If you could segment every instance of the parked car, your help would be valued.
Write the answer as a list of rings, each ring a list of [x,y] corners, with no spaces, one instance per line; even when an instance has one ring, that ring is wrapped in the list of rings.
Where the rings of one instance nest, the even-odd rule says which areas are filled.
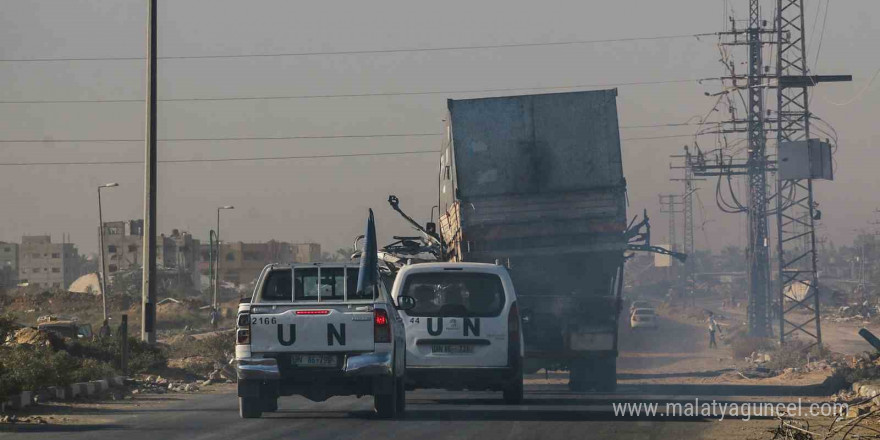
[[[403,413],[405,406],[404,380],[406,372],[404,327],[396,312],[398,304],[401,309],[414,306],[412,299],[401,295],[393,302],[382,281],[378,283],[378,290],[356,291],[359,268],[352,265],[315,263],[267,266],[260,275],[252,298],[239,306],[236,339],[236,364],[240,415],[243,419],[260,417],[262,413],[277,410],[279,396],[300,395],[314,401],[322,401],[332,396],[349,395],[374,395],[374,408],[380,417],[392,418]]]
[[[647,328],[656,329],[658,326],[656,314],[654,308],[637,308],[632,312],[630,322],[632,329],[643,328]]]
[[[648,301],[640,300],[635,300],[637,301],[633,301],[630,305],[629,311],[630,317],[636,309],[651,309],[653,308],[652,304]]]
[[[40,316],[37,321],[37,329],[52,332],[64,338],[79,339],[91,339],[93,335],[91,324],[80,324],[76,318],[65,318],[53,316]]]
[[[391,295],[395,300],[405,296],[414,298],[415,306],[410,309],[398,311],[406,329],[407,388],[438,388],[452,390],[487,390],[502,391],[505,403],[518,404],[523,400],[523,359],[524,349],[520,316],[513,284],[506,269],[500,265],[481,263],[425,263],[405,266],[397,275]]]

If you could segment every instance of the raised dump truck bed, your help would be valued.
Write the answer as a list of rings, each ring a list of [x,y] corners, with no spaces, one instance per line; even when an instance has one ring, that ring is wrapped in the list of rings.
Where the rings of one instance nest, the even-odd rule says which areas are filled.
[[[614,388],[617,347],[617,321],[620,309],[620,283],[626,246],[626,185],[623,176],[616,105],[616,90],[593,91],[448,101],[447,143],[442,152],[440,174],[440,232],[453,261],[499,262],[508,266],[522,304],[527,363],[534,369],[541,367],[570,367],[573,389]]]

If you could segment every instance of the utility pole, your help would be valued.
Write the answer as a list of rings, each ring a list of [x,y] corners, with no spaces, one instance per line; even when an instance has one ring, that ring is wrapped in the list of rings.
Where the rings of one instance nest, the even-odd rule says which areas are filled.
[[[109,183],[99,186],[97,189],[98,203],[99,225],[100,268],[100,279],[103,313],[103,320],[108,320],[108,315],[107,298],[108,292],[106,280],[106,272],[107,266],[106,262],[104,241],[105,229],[103,223],[101,193],[102,188],[118,187],[118,183]]]
[[[725,95],[743,88],[747,89],[746,105],[747,115],[745,120],[737,119],[734,106],[730,103],[731,120],[720,123],[717,134],[747,133],[747,157],[745,161],[734,162],[733,158],[725,157],[723,148],[718,154],[714,164],[709,164],[698,149],[696,155],[686,154],[687,167],[692,169],[695,176],[713,176],[719,178],[719,190],[722,178],[727,178],[731,196],[733,192],[730,182],[731,176],[745,176],[748,181],[748,194],[745,206],[741,205],[734,195],[731,206],[722,207],[723,211],[730,213],[746,213],[748,217],[747,269],[749,301],[747,310],[749,335],[753,337],[767,337],[771,332],[770,258],[769,252],[767,180],[768,166],[765,129],[764,87],[762,83],[765,79],[762,52],[763,46],[770,43],[765,40],[764,35],[773,35],[774,31],[765,29],[767,23],[761,19],[759,0],[749,0],[749,14],[747,28],[737,30],[735,21],[731,18],[731,28],[718,35],[734,37],[732,42],[722,42],[722,46],[748,46],[748,73],[745,77],[736,75],[734,62],[730,61],[724,65],[730,70],[730,76],[724,79],[732,80],[733,87],[720,93]],[[745,87],[737,83],[739,79],[746,79]]]
[[[155,327],[156,319],[157,284],[156,275],[156,232],[157,164],[157,123],[156,119],[157,113],[157,0],[148,0],[147,73],[145,153],[145,194],[144,217],[142,291],[142,321],[141,336],[143,341],[153,345],[156,341]]]
[[[692,166],[693,158],[692,154],[688,146],[684,146],[685,155],[670,155],[672,159],[680,158],[685,160],[683,166],[675,166],[670,164],[670,169],[679,169],[683,170],[684,174],[683,178],[672,178],[669,180],[683,182],[684,186],[684,191],[682,195],[683,207],[683,252],[689,256],[684,264],[684,274],[685,288],[689,296],[695,301],[695,268],[693,255],[695,251],[694,234],[694,198],[698,189],[695,182],[700,181],[705,181],[706,179],[696,177]]]
[[[217,207],[216,239],[217,241],[217,255],[213,294],[212,305],[212,315],[217,312],[218,302],[218,292],[221,280],[220,273],[221,250],[220,239],[220,210],[229,210],[234,209],[234,206],[228,205]]]
[[[767,172],[766,139],[764,129],[764,107],[762,82],[763,78],[762,37],[761,33],[763,24],[760,13],[759,0],[750,0],[749,9],[749,25],[747,30],[749,67],[747,83],[748,87],[748,114],[747,118],[748,140],[747,176],[748,180],[748,212],[749,246],[747,250],[749,293],[750,291],[748,311],[750,336],[765,337],[771,335],[770,257],[767,212]]]
[[[815,222],[820,216],[813,195],[813,179],[787,180],[777,174],[777,190],[776,203],[778,234],[777,250],[779,265],[779,306],[780,343],[784,344],[788,338],[796,334],[810,338],[813,345],[821,344],[820,307],[820,295],[817,262]],[[809,88],[821,82],[851,81],[853,77],[846,75],[819,76],[810,74],[807,63],[806,33],[803,0],[777,0],[775,23],[777,49],[775,78],[777,82],[777,148],[785,142],[810,140]],[[808,312],[810,317],[803,321],[799,312]]]
[[[658,196],[661,207],[660,213],[668,213],[668,237],[670,250],[676,251],[678,249],[678,244],[675,218],[677,214],[685,212],[681,207],[685,203],[681,200],[682,196],[677,194],[659,194]]]

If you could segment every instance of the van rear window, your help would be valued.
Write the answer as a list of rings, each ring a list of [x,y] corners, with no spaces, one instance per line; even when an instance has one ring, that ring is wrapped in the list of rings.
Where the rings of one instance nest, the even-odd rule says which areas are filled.
[[[415,273],[407,276],[402,295],[412,296],[416,301],[416,306],[405,313],[409,316],[420,317],[442,317],[446,316],[467,317],[489,317],[498,316],[505,306],[505,295],[501,280],[496,274],[480,273],[450,272],[440,273]]]

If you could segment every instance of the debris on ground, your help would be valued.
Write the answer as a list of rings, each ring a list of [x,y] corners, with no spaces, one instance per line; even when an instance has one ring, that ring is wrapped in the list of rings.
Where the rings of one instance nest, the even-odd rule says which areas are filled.
[[[9,347],[26,344],[36,346],[51,347],[57,349],[64,346],[63,339],[55,333],[31,327],[23,327],[8,336],[4,344]]]
[[[4,415],[0,416],[0,424],[47,424],[49,423],[44,417],[36,415],[34,416],[27,416],[19,417],[14,414],[9,415]]]

